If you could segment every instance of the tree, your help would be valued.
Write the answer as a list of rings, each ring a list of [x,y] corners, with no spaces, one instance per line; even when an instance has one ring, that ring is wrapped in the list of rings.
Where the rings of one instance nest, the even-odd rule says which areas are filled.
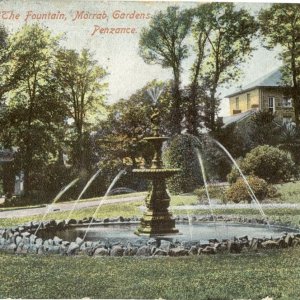
[[[18,84],[13,86],[13,90],[5,94],[5,100],[7,108],[4,118],[2,118],[3,131],[2,138],[12,146],[18,147],[18,152],[16,158],[16,164],[18,164],[18,168],[24,170],[24,191],[26,195],[37,186],[41,187],[41,183],[38,174],[41,174],[44,166],[52,160],[57,159],[58,147],[58,141],[62,129],[61,125],[63,120],[60,102],[57,96],[53,75],[53,67],[55,63],[55,52],[57,48],[58,38],[51,35],[50,31],[36,24],[34,25],[26,25],[9,38],[7,51],[9,59],[6,64],[4,75],[5,78],[14,78],[16,68],[21,71],[22,76],[18,77]]]
[[[300,8],[299,4],[289,4],[287,3],[283,4],[276,3],[278,4],[272,4],[270,8],[262,10],[259,15],[260,26],[260,30],[262,38],[266,43],[266,48],[271,49],[277,46],[281,46],[281,52],[279,56],[283,63],[282,71],[283,75],[283,80],[282,84],[287,87],[287,94],[292,96],[295,113],[295,121],[298,128],[300,124],[299,116],[300,112],[300,85],[299,81],[300,77],[300,38],[299,34],[300,28]]]
[[[72,157],[73,163],[78,170],[85,170],[89,164],[87,158],[89,154],[84,150],[89,142],[90,118],[93,112],[99,112],[100,109],[103,108],[104,92],[107,86],[103,81],[106,75],[106,71],[94,61],[92,54],[85,48],[79,53],[74,50],[61,49],[56,55],[57,63],[55,72],[55,76],[59,86],[59,92],[66,106],[67,116],[75,122],[73,127],[75,136],[73,146],[73,152]]]
[[[197,8],[190,10],[194,17],[192,31],[195,43],[196,58],[192,70],[192,76],[190,100],[191,109],[189,111],[197,111],[196,104],[197,90],[205,91],[204,102],[204,118],[206,126],[211,130],[215,130],[216,126],[216,116],[218,111],[219,101],[217,94],[217,88],[224,84],[236,79],[239,74],[240,68],[240,64],[245,61],[251,53],[253,49],[251,42],[257,30],[258,26],[253,16],[243,9],[237,10],[233,3],[209,3],[199,5]],[[195,123],[191,125],[194,132],[197,125],[194,118],[189,116],[188,119]]]
[[[144,28],[141,34],[139,43],[140,49],[140,54],[147,63],[152,63],[159,64],[164,68],[171,68],[173,73],[173,101],[171,109],[173,133],[179,134],[181,131],[181,127],[180,123],[182,119],[181,107],[182,103],[180,88],[181,78],[180,74],[182,62],[187,56],[188,48],[184,41],[189,31],[191,24],[191,17],[188,11],[180,11],[178,7],[168,7],[166,12],[161,11],[155,15],[153,17],[148,28]]]

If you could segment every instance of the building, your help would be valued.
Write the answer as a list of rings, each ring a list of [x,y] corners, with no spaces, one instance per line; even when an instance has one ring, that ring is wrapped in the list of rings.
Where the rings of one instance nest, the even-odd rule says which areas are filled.
[[[294,110],[292,104],[292,100],[284,95],[284,88],[280,84],[282,78],[280,70],[276,70],[258,79],[253,82],[242,87],[238,90],[228,96],[230,105],[230,115],[242,114],[248,111],[262,110],[263,111],[267,110],[273,112],[276,116],[278,120],[282,120],[283,123],[294,121],[295,117]]]

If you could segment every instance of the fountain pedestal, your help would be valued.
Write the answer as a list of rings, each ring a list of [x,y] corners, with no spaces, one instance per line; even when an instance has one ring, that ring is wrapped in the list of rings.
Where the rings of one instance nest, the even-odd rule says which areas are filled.
[[[146,205],[147,209],[142,218],[140,225],[135,233],[138,235],[153,236],[163,236],[175,234],[179,233],[175,226],[175,221],[172,217],[172,215],[168,210],[170,202],[170,196],[166,187],[166,179],[180,171],[180,169],[165,169],[161,158],[162,152],[162,145],[164,141],[168,140],[168,138],[159,136],[157,127],[154,127],[155,136],[145,138],[144,140],[148,141],[154,146],[155,152],[154,159],[153,157],[151,168],[147,169],[143,168],[139,169],[134,169],[133,172],[140,176],[152,181],[152,188],[146,199]]]

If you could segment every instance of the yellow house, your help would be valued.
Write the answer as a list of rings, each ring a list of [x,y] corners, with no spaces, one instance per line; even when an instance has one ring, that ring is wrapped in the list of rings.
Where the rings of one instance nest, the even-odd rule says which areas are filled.
[[[267,110],[272,112],[276,115],[277,119],[281,120],[285,123],[294,121],[295,118],[294,111],[292,104],[292,99],[285,97],[283,92],[283,88],[280,84],[281,80],[281,73],[278,69],[262,77],[251,83],[246,85],[235,92],[227,96],[229,98],[230,106],[230,115],[242,114],[248,111],[253,110],[260,110],[264,111]]]

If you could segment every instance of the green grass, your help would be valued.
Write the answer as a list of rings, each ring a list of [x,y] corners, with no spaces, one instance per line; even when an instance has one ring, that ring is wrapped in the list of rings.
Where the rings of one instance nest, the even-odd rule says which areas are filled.
[[[278,201],[282,202],[293,203],[300,203],[300,181],[294,181],[296,182],[291,182],[280,184],[275,185],[275,186],[277,190],[281,195],[278,199]]]
[[[5,254],[0,254],[0,298],[79,298],[88,297],[92,298],[151,299],[159,298],[168,299],[215,299],[261,299],[267,296],[277,299],[300,299],[300,248],[258,253],[244,253],[240,255],[219,254],[214,256],[207,256],[172,258],[137,258],[133,257],[113,258],[70,257],[52,256],[20,256]]]

